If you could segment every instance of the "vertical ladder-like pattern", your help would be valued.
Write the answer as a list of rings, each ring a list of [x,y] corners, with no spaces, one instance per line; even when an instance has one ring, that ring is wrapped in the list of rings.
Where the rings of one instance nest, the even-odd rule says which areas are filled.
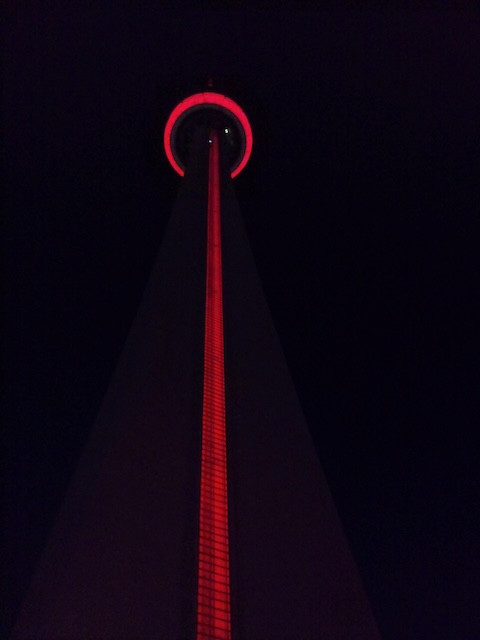
[[[228,521],[228,503],[225,401],[224,352],[222,282],[222,266],[219,171],[219,138],[214,130],[210,135],[209,164],[206,281],[204,368],[200,501],[198,585],[197,640],[231,640]]]

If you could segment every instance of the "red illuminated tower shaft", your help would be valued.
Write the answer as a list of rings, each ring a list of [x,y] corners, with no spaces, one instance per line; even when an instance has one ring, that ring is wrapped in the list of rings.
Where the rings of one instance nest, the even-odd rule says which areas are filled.
[[[197,640],[229,640],[231,636],[230,603],[229,543],[228,534],[228,502],[225,391],[223,315],[222,264],[220,202],[219,142],[217,131],[211,131],[210,138],[208,188],[206,284],[203,405],[200,496],[198,595]]]

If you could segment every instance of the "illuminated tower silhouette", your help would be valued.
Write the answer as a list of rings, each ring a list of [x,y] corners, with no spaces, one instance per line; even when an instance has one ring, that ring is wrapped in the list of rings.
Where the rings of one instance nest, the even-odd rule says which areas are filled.
[[[242,226],[232,180],[247,164],[252,148],[252,131],[242,108],[225,96],[210,91],[193,95],[176,106],[167,122],[164,139],[168,160],[183,179],[166,236],[124,351],[15,626],[14,640],[378,640],[379,635],[304,420],[268,312]]]

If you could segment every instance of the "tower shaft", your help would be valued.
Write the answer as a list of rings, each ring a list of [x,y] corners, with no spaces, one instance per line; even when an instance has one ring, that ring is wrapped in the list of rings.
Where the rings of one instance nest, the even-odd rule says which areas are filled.
[[[218,131],[211,131],[210,136],[208,187],[207,223],[204,364],[200,497],[198,586],[197,640],[229,640],[231,636],[230,605],[230,579],[229,556],[227,465],[223,318],[222,261],[219,148]]]

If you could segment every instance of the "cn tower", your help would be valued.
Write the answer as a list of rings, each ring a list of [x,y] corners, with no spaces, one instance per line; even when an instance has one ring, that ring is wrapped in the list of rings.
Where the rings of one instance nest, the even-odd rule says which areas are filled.
[[[13,640],[377,640],[380,636],[310,436],[263,295],[241,219],[233,181],[245,168],[252,152],[254,135],[248,117],[236,101],[210,89],[185,98],[172,110],[164,129],[164,148],[171,166],[182,178],[169,225],[129,337],[27,595],[13,632]]]

